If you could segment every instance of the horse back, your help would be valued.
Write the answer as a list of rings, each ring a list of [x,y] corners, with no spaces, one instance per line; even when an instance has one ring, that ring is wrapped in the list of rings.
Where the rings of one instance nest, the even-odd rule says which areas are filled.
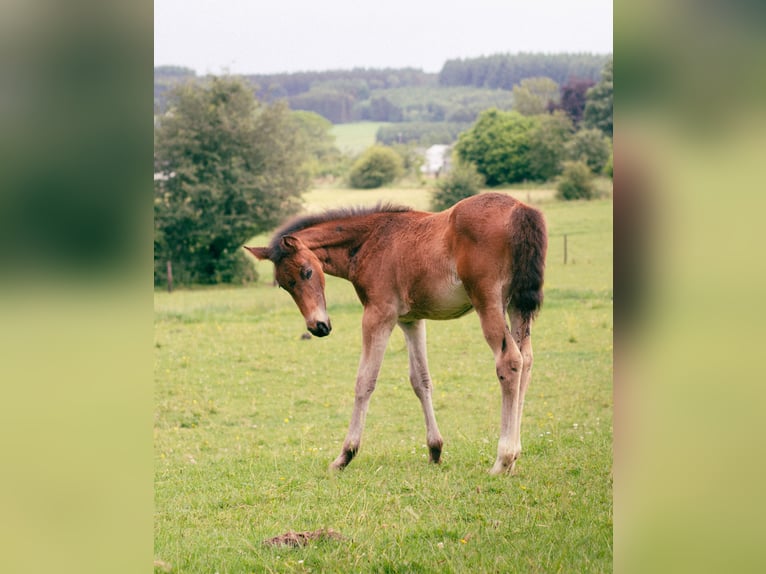
[[[544,218],[539,211],[509,196],[496,193],[490,193],[471,197],[451,207],[449,236],[450,248],[456,263],[457,272],[472,300],[492,305],[499,294],[505,303],[518,309],[526,316],[532,316],[542,303],[542,288],[547,239]]]
[[[513,222],[520,213],[538,212],[509,196],[494,192],[471,197],[440,213],[410,212],[390,214],[378,218],[372,235],[354,258],[351,279],[363,304],[388,306],[404,319],[453,319],[470,311],[478,299],[501,295],[507,304],[511,297],[512,270],[522,248],[514,246]],[[521,286],[528,295],[537,288],[536,284],[528,282]],[[521,262],[530,263],[522,257]]]

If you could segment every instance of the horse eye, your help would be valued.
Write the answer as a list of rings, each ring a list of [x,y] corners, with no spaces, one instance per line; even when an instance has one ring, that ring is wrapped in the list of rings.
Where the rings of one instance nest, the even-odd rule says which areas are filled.
[[[308,280],[312,277],[313,271],[311,268],[307,268],[309,269],[305,269],[301,270],[301,276],[304,280]]]

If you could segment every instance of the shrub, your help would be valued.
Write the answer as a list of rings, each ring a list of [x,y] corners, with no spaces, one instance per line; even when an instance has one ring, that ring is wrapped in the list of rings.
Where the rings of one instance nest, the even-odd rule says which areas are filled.
[[[613,179],[613,151],[609,156],[608,160],[603,169],[603,173],[610,178]]]
[[[542,181],[551,180],[562,172],[562,161],[566,159],[566,146],[573,130],[572,120],[562,110],[557,110],[550,114],[535,116],[536,125],[530,133],[530,146],[526,153],[526,161],[533,180]]]
[[[472,164],[457,164],[446,176],[438,181],[436,185],[437,189],[434,193],[431,199],[431,209],[434,211],[440,211],[450,207],[462,199],[469,197],[478,193],[485,183],[483,176],[480,175]]]
[[[402,167],[401,175],[405,177],[413,176],[417,178],[421,176],[420,169],[424,162],[424,157],[413,144],[394,144],[389,147],[399,155]]]
[[[560,174],[560,161],[564,158],[565,144],[570,135],[572,127],[571,120],[561,111],[551,115],[523,116],[516,111],[504,112],[493,108],[483,112],[471,128],[460,135],[454,150],[460,160],[475,164],[478,172],[484,176],[488,187],[525,181],[545,181]]]
[[[400,176],[403,170],[401,157],[393,150],[384,146],[374,145],[367,149],[352,166],[349,176],[349,182],[352,187],[360,189],[373,189],[392,182]]]
[[[587,164],[581,161],[566,161],[557,186],[557,197],[564,200],[583,199],[591,199],[594,195],[593,175],[587,165]]]
[[[515,111],[505,112],[494,109],[483,111],[471,129],[461,134],[454,149],[459,159],[464,162],[474,164],[478,172],[484,176],[487,185],[492,187],[506,183],[535,179],[528,165],[528,151],[531,146],[531,133],[538,124],[534,118],[522,115]]]
[[[594,174],[602,172],[610,156],[612,146],[610,139],[597,129],[582,129],[575,133],[571,140],[566,145],[567,155],[570,160],[576,161],[580,160],[585,161],[590,169]]]

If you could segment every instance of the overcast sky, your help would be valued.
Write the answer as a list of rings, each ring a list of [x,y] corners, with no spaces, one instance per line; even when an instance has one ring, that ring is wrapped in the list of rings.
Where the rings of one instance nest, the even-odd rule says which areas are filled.
[[[534,52],[612,52],[612,0],[600,0],[403,0],[155,0],[154,65],[180,65],[192,68],[199,73],[269,73],[354,68],[413,67],[437,73],[447,59],[472,57],[497,53]]]

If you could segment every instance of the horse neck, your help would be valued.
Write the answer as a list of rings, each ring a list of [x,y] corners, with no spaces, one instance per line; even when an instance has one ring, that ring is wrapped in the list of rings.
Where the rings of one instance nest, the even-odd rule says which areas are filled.
[[[296,234],[308,248],[312,250],[322,263],[324,272],[328,274],[349,280],[349,263],[354,252],[360,248],[374,230],[374,216],[363,216],[324,222],[302,230]]]

